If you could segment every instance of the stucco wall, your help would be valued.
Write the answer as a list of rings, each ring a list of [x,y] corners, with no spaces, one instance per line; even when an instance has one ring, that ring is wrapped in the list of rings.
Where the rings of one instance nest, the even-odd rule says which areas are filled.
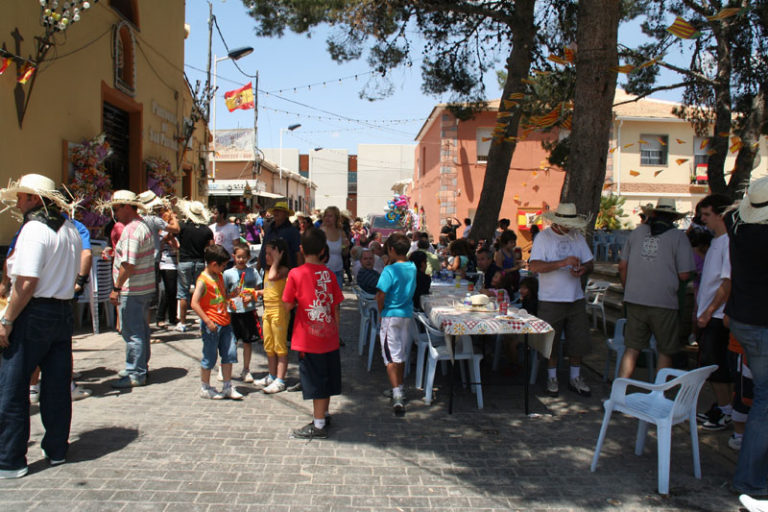
[[[387,202],[393,198],[392,185],[399,181],[411,178],[414,167],[414,145],[379,144],[358,144],[357,167],[357,215],[364,218],[369,214],[381,214],[387,206]]]
[[[344,149],[323,149],[319,151],[311,151],[309,157],[309,178],[318,185],[315,194],[315,207],[321,209],[331,206],[336,206],[342,209],[346,208],[348,192],[347,174],[348,164],[348,152]]]

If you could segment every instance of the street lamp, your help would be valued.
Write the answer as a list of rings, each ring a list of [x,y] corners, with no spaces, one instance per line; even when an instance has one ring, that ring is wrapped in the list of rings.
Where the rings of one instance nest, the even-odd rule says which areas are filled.
[[[229,60],[233,60],[235,61],[250,54],[254,51],[252,47],[243,47],[230,50],[226,56],[218,58],[214,55],[213,90],[213,103],[212,128],[213,134],[212,173],[214,181],[216,177],[216,154],[215,150],[216,144],[216,94],[217,66],[220,61]]]
[[[301,127],[302,125],[298,123],[289,125],[287,128],[280,128],[279,151],[279,176],[282,181],[282,172],[283,168],[282,166],[283,156],[282,152],[283,146],[283,134],[287,131],[293,131]]]

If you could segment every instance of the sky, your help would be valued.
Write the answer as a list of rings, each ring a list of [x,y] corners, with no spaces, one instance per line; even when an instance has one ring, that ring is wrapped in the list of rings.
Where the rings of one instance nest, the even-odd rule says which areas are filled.
[[[437,98],[421,92],[421,72],[418,65],[393,71],[390,76],[394,94],[374,102],[358,97],[371,75],[365,58],[341,64],[332,61],[326,50],[326,28],[313,30],[311,37],[286,32],[283,38],[260,38],[255,35],[255,24],[240,0],[212,0],[213,10],[229,49],[247,46],[254,47],[254,52],[236,62],[247,75],[259,74],[259,92],[258,131],[258,146],[264,148],[278,148],[282,134],[284,148],[297,148],[304,154],[315,148],[344,149],[356,155],[358,144],[414,144],[414,138],[434,106],[447,98]],[[208,45],[208,2],[204,0],[186,0],[186,23],[190,25],[190,34],[185,43],[185,69],[193,87],[197,80],[204,84]],[[240,72],[229,59],[217,63],[216,130],[235,128],[253,128],[254,110],[228,112],[224,103],[223,93],[243,86],[253,79]],[[640,36],[636,24],[620,27],[619,38],[623,41],[638,41]],[[489,99],[498,98],[501,93],[493,71],[486,76],[485,83]],[[212,51],[218,58],[228,53],[214,26]],[[653,95],[662,99],[678,100],[677,92]],[[286,127],[301,123],[299,128],[289,131]]]

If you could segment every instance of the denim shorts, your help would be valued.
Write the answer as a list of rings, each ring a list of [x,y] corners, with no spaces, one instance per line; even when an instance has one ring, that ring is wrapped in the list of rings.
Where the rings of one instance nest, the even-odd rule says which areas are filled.
[[[194,285],[199,275],[205,268],[204,262],[200,261],[182,261],[178,263],[177,274],[177,300],[185,300],[189,301],[191,297],[190,287]]]
[[[221,364],[233,364],[237,362],[237,345],[231,325],[221,326],[217,326],[216,332],[211,332],[203,322],[201,328],[203,345],[201,365],[203,369],[210,370],[214,368],[217,358],[217,352],[221,359]]]

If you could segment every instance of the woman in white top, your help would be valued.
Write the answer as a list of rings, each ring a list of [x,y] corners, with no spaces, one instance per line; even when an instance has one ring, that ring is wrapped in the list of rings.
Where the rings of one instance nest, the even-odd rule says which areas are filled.
[[[342,223],[340,211],[336,206],[329,206],[324,210],[321,228],[326,234],[329,251],[329,258],[326,265],[336,276],[340,287],[343,287],[344,278],[343,277],[344,269],[342,252],[349,249],[349,242],[342,228]]]

